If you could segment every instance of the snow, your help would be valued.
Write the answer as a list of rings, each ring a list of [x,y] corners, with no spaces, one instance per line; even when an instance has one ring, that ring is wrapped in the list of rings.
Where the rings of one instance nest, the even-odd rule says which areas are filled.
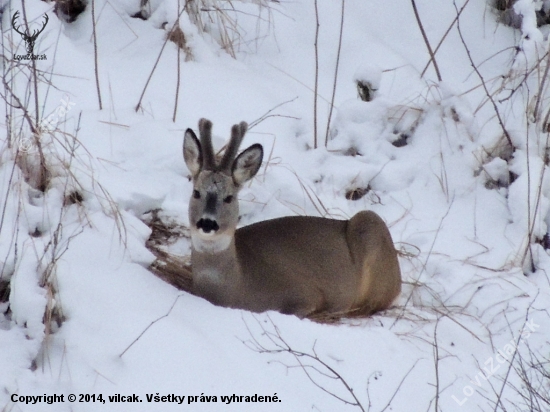
[[[548,79],[544,79],[548,47],[547,28],[536,28],[537,1],[518,0],[513,7],[522,18],[520,30],[499,24],[497,12],[484,1],[470,0],[435,55],[443,80],[438,81],[430,60],[409,1],[347,0],[334,108],[327,131],[339,38],[341,1],[319,1],[318,147],[314,149],[315,14],[312,2],[232,1],[235,11],[224,9],[227,33],[219,27],[216,12],[202,12],[200,22],[184,12],[178,18],[192,56],[189,61],[168,41],[156,66],[166,35],[179,16],[176,2],[152,0],[148,21],[129,17],[139,11],[139,1],[95,1],[101,111],[98,104],[90,6],[72,25],[57,19],[50,2],[26,1],[28,20],[38,23],[46,12],[50,21],[34,47],[49,58],[35,61],[42,77],[37,86],[40,117],[50,119],[39,139],[50,174],[46,192],[39,191],[41,158],[23,113],[8,92],[23,98],[33,121],[36,110],[28,62],[4,62],[3,113],[0,146],[0,408],[4,411],[226,411],[353,410],[354,395],[367,411],[550,410],[526,405],[522,366],[539,392],[548,398],[550,381],[529,364],[550,359],[550,260],[547,235],[550,222],[550,183],[548,179]],[[322,324],[276,313],[257,314],[220,307],[170,286],[147,269],[156,257],[145,247],[151,231],[144,222],[146,213],[159,208],[165,221],[188,226],[187,208],[192,189],[182,152],[183,132],[204,116],[214,122],[214,147],[223,147],[232,125],[244,120],[251,126],[241,146],[262,143],[265,161],[257,177],[240,192],[241,225],[287,215],[316,215],[345,219],[364,209],[374,210],[387,222],[400,257],[404,290],[392,309],[366,319],[345,319],[335,324]],[[431,47],[435,49],[464,3],[416,1]],[[2,15],[5,56],[24,53],[25,42],[10,28],[12,13],[23,8],[20,0],[13,0]],[[220,396],[277,396],[280,402],[223,403]],[[356,80],[367,81],[377,90],[372,102],[358,100]],[[25,396],[64,395],[64,403],[19,403]],[[148,401],[147,396],[186,396],[183,403]],[[141,402],[110,402],[109,395],[138,395]],[[181,239],[171,247],[176,253],[189,254],[189,239]],[[101,395],[106,403],[78,402],[79,394]],[[180,82],[176,118],[173,122],[178,68]],[[9,300],[2,301],[2,287],[9,282]],[[202,3],[212,10],[221,1],[207,0]],[[139,110],[135,109],[155,65]],[[201,395],[217,397],[217,402],[201,402]],[[77,394],[77,402],[68,402],[68,394]],[[363,194],[351,201],[348,193]]]

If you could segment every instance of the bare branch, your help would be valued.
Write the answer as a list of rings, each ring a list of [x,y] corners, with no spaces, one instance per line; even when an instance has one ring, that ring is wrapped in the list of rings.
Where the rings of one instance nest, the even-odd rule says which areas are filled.
[[[95,0],[92,0],[91,5],[92,26],[93,30],[92,31],[94,51],[94,66],[95,72],[96,88],[98,97],[99,109],[102,110],[102,101],[100,87],[98,68],[98,55],[97,40],[96,31],[95,8]]]
[[[318,46],[319,30],[320,26],[319,22],[318,5],[317,0],[314,0],[315,12],[316,23],[315,38],[314,46],[315,54],[315,69],[314,92],[313,112],[314,122],[313,128],[314,138],[314,149],[318,148],[317,147],[317,113],[318,91],[319,63],[319,55]]]
[[[493,106],[500,125],[506,138],[511,146],[514,147],[511,137],[508,132],[505,126],[496,103],[488,89],[484,79],[482,75],[474,62],[469,49],[466,43],[461,30],[460,25],[460,20],[459,13],[458,9],[456,5],[456,0],[453,0],[453,4],[457,12],[457,28],[459,36],[467,54],[470,61],[471,65],[481,81],[486,94],[488,98],[491,102]]]
[[[431,62],[433,62],[434,67],[439,82],[443,81],[442,80],[441,74],[433,51],[429,42],[418,12],[415,0],[411,0],[412,5],[417,22],[423,38],[429,53]]]
[[[325,148],[328,144],[328,142],[330,127],[331,119],[333,110],[337,83],[339,65],[341,49],[343,33],[344,22],[345,6],[345,0],[341,0],[342,4],[341,9],[341,17],[339,35],[339,39],[335,69],[332,94],[329,112],[325,137]]]
[[[433,59],[449,33],[457,21],[459,16],[464,10],[470,0],[466,0],[466,1],[459,11],[457,15],[446,31],[437,45],[433,53],[433,56],[430,56],[430,58],[428,62],[424,68],[421,74],[421,77],[423,77],[429,66],[432,63]]]
[[[298,367],[303,370],[310,381],[317,387],[329,395],[346,404],[358,407],[361,411],[365,412],[364,407],[355,394],[353,389],[347,382],[340,373],[320,358],[316,352],[314,344],[310,353],[299,351],[292,348],[281,335],[280,331],[271,318],[267,315],[272,330],[267,330],[255,315],[254,318],[262,331],[262,336],[269,340],[273,347],[267,347],[258,340],[252,332],[247,322],[243,319],[251,340],[246,341],[242,341],[245,346],[258,353],[268,353],[272,354],[285,353],[292,355],[298,364],[296,365],[287,365],[281,362],[285,366],[290,369]],[[353,400],[349,400],[342,397],[331,391],[317,381],[312,372],[317,372],[320,376],[338,381],[342,384]],[[304,360],[312,360],[313,364],[306,363]]]
[[[120,358],[141,338],[149,328],[159,321],[169,316],[179,298],[183,296],[183,294],[179,294],[176,298],[167,313],[153,321],[141,332],[137,338],[133,340],[127,348],[119,355]]]

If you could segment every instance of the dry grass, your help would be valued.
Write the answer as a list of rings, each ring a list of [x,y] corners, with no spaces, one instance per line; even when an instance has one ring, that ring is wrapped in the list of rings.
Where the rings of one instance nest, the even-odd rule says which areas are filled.
[[[245,38],[246,30],[240,26],[239,17],[248,14],[238,9],[237,4],[242,2],[238,0],[190,0],[185,3],[185,9],[192,23],[196,25],[200,33],[208,33],[217,41],[221,48],[234,58],[239,50],[244,46],[248,47],[251,41]],[[257,5],[257,27],[256,38],[252,42],[259,42],[263,36],[261,26],[267,25],[269,31],[272,24],[272,10],[270,4],[274,0],[253,0],[249,1],[242,1],[244,3],[250,2]]]
[[[187,44],[187,39],[179,24],[166,34],[169,41],[173,42],[177,47],[185,53],[185,62],[193,60],[193,55],[191,49]]]
[[[349,324],[349,320],[355,320],[366,319],[372,317],[375,313],[383,316],[388,315],[392,312],[391,308],[385,311],[374,312],[368,309],[362,308],[357,308],[349,310],[338,312],[317,312],[307,316],[307,319],[311,320],[317,323],[326,324]]]
[[[170,245],[172,245],[181,238],[189,238],[188,229],[183,226],[173,222],[164,222],[159,215],[161,210],[154,210],[149,213],[148,219],[144,222],[151,228],[152,232],[145,246],[156,256],[156,260],[150,265],[149,269],[157,276],[178,289],[191,293],[192,285],[192,269],[189,255],[185,256],[174,255],[167,250]]]
[[[88,227],[90,223],[85,205],[86,197],[97,195],[106,213],[115,219],[121,240],[125,242],[124,228],[118,208],[95,179],[90,154],[82,144],[77,135],[80,125],[80,116],[74,112],[67,116],[73,105],[69,95],[65,94],[53,112],[48,113],[52,105],[48,104],[50,92],[58,89],[51,80],[58,74],[32,62],[16,61],[12,59],[18,47],[11,37],[11,31],[7,31],[2,38],[2,50],[4,62],[0,95],[5,107],[6,139],[0,148],[3,158],[13,162],[12,176],[5,192],[0,194],[4,201],[0,207],[3,211],[0,223],[0,236],[11,246],[6,250],[2,250],[0,277],[0,302],[8,302],[17,287],[12,287],[17,275],[28,266],[19,266],[24,259],[36,262],[36,283],[44,291],[46,298],[42,320],[46,333],[42,344],[44,348],[35,363],[44,365],[47,361],[47,350],[49,336],[61,326],[65,318],[62,301],[58,293],[57,278],[58,263],[69,249],[70,242]],[[73,222],[74,214],[67,212],[76,209],[81,222],[80,228],[67,223],[67,217]],[[31,216],[28,205],[34,208],[44,207],[42,219]],[[61,201],[59,207],[44,204],[50,196]],[[4,305],[6,314],[11,310],[10,305]],[[47,56],[55,61],[55,52]],[[97,187],[104,193],[92,193]],[[79,180],[84,176],[89,185]],[[23,292],[20,288],[19,293],[33,293],[29,291]],[[11,223],[3,225],[3,221]]]

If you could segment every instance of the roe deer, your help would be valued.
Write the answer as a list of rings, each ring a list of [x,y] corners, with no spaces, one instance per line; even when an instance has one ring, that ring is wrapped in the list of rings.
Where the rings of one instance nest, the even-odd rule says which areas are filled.
[[[263,149],[260,144],[253,144],[237,156],[240,144],[247,130],[245,121],[233,126],[229,143],[222,159],[217,162],[211,140],[212,122],[202,118],[199,122],[200,141],[190,128],[185,132],[183,155],[193,181],[193,192],[189,206],[189,217],[192,245],[193,292],[217,305],[259,312],[273,310],[302,317],[320,315],[366,315],[388,308],[401,291],[401,276],[396,253],[388,228],[378,215],[370,211],[361,211],[347,221],[316,217],[293,216],[264,221],[238,229],[239,212],[237,196],[243,184],[255,176],[262,163]]]

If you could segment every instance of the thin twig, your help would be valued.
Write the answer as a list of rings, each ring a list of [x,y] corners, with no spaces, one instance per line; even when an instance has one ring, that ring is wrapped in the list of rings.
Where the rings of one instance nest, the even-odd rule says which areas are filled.
[[[315,38],[314,46],[315,54],[315,73],[314,96],[314,103],[313,111],[314,123],[313,127],[314,135],[314,148],[317,149],[317,111],[318,89],[319,65],[318,43],[320,23],[319,22],[318,5],[317,0],[314,0],[315,12],[316,23]]]
[[[414,282],[418,284],[420,278],[426,270],[429,259],[430,259],[437,240],[443,225],[443,223],[449,214],[452,207],[454,203],[454,196],[450,201],[449,206],[447,210],[441,219],[433,240],[424,262],[422,265],[422,268]],[[401,317],[405,311],[408,304],[412,298],[413,294],[412,291],[403,305],[402,309],[400,313],[392,324],[390,330],[394,326]]]
[[[95,0],[92,0],[91,4],[92,26],[92,31],[94,47],[94,66],[95,72],[96,88],[98,97],[99,109],[102,110],[102,103],[100,87],[98,68],[98,54],[97,41],[96,32],[95,9]]]
[[[497,101],[500,103],[502,103],[512,98],[516,92],[522,88],[530,77],[533,72],[540,69],[540,62],[546,58],[549,54],[547,51],[532,68],[528,69],[522,74],[523,80],[516,85],[513,89],[511,89],[508,96]],[[514,46],[509,48],[505,48],[500,52],[505,52],[511,49],[516,49]],[[488,57],[484,62],[493,57],[493,56]],[[501,74],[500,76],[496,76],[496,78],[502,78]],[[505,87],[501,86],[502,90]],[[504,77],[505,80],[508,76]],[[495,53],[495,57],[496,55],[499,53]],[[499,91],[497,88],[497,92]],[[479,66],[482,64],[478,65]]]
[[[271,114],[274,110],[286,104],[294,102],[298,97],[294,98],[286,101],[279,104],[278,104],[271,109],[269,110],[257,119],[253,121],[249,124],[248,129],[249,130],[256,126],[266,119],[270,117],[276,116],[285,117],[296,119],[298,119],[296,117],[284,115],[279,115]]]
[[[439,349],[437,337],[437,330],[439,323],[440,318],[438,317],[435,325],[434,332],[434,346],[433,344],[434,352],[435,371],[436,385],[436,390],[435,403],[434,412],[438,412],[439,406],[440,387],[439,366]]]
[[[529,253],[531,256],[530,262],[531,272],[535,272],[534,261],[532,254],[531,244],[532,228],[534,229],[534,225],[536,220],[536,208],[534,211],[533,216],[531,216],[531,180],[530,143],[530,138],[529,134],[530,128],[526,126],[526,163],[527,185],[527,190],[526,194],[527,198],[527,239],[525,251],[522,260],[522,267],[525,267],[525,262]],[[542,167],[542,174],[541,178],[544,176],[545,164]],[[528,113],[526,113],[527,119],[528,117]],[[534,222],[532,227],[531,222]],[[541,198],[537,198],[537,202],[538,200]]]
[[[27,121],[31,132],[34,138],[34,141],[37,146],[39,154],[40,162],[40,179],[38,183],[38,190],[44,191],[46,187],[46,183],[48,174],[48,170],[45,157],[43,151],[39,136],[39,131],[34,123],[28,110],[26,106],[13,91],[5,79],[3,79],[4,86],[11,96],[11,98],[15,100],[17,105],[12,105],[11,106],[22,110],[23,114],[23,118]],[[1,96],[8,105],[10,105],[8,101],[8,96]],[[18,149],[17,148],[19,154],[19,147]]]
[[[6,211],[9,199],[11,187],[12,187],[12,183],[16,168],[16,162],[13,162],[9,179],[5,196],[5,199],[0,220],[0,235],[2,232],[2,230],[5,218]],[[7,265],[3,264],[5,265],[2,265],[2,269],[0,272],[0,279],[2,278],[3,272]]]
[[[35,123],[38,124],[40,119],[39,112],[38,86],[37,71],[36,64],[36,60],[31,58],[31,71],[33,78],[34,97],[35,105]],[[27,17],[26,9],[25,0],[22,0],[23,15],[26,27],[27,27],[27,33],[31,33],[28,22]]]
[[[435,55],[432,49],[420,18],[417,8],[415,0],[411,0],[411,1],[416,19],[422,35],[430,56],[431,60],[433,63],[439,83],[442,79],[437,62],[435,58]]]
[[[267,61],[267,65],[271,66],[272,68],[276,70],[295,81],[305,88],[315,94],[315,90],[311,87],[297,78],[293,76],[289,73],[274,65],[268,62]],[[318,93],[318,97],[329,105],[330,105],[330,101],[322,95]]]
[[[287,368],[296,367],[300,367],[313,384],[326,393],[344,403],[349,405],[356,406],[364,412],[366,411],[360,401],[355,394],[353,389],[347,382],[342,375],[320,358],[316,352],[314,343],[311,353],[304,352],[293,349],[282,336],[280,331],[268,314],[267,317],[271,325],[273,331],[267,330],[260,320],[255,315],[254,318],[262,330],[262,336],[266,338],[273,344],[273,348],[268,348],[258,341],[258,339],[254,336],[247,323],[243,320],[248,331],[252,341],[243,341],[243,344],[249,348],[259,353],[269,353],[273,354],[282,353],[288,353],[292,355],[299,364],[295,366],[289,366],[284,364]],[[310,370],[314,371],[325,377],[339,381],[345,387],[347,392],[352,396],[353,401],[347,400],[324,387],[315,380]],[[321,369],[309,364],[305,364],[302,359],[310,359],[323,368]]]
[[[329,135],[331,119],[334,106],[334,104],[336,89],[338,73],[340,57],[341,49],[343,34],[344,21],[345,7],[345,0],[342,0],[340,28],[339,35],[339,39],[335,69],[334,79],[333,84],[333,88],[327,124],[325,139],[325,147],[327,147]]]
[[[9,105],[16,108],[21,109],[23,113],[23,117],[27,122],[29,126],[31,133],[37,135],[38,131],[32,119],[30,114],[27,109],[27,107],[23,104],[19,98],[13,91],[6,80],[4,78],[3,81],[5,88],[10,94],[12,98],[16,101],[16,105],[10,104],[8,101],[8,96],[1,96],[5,101]]]
[[[176,120],[178,103],[179,98],[180,80],[180,66],[181,64],[180,59],[180,55],[181,49],[177,43],[177,78],[176,85],[175,98],[173,116],[173,121],[175,124]],[[181,10],[179,9],[180,5],[180,1],[178,0],[178,15],[180,14]],[[179,18],[176,23],[179,28]]]
[[[167,313],[153,321],[142,331],[139,335],[119,356],[121,358],[145,333],[146,331],[156,323],[161,320],[169,316],[179,298],[183,296],[183,294],[179,294],[176,298]]]
[[[442,37],[434,50],[433,55],[434,56],[435,56],[449,33],[454,26],[458,19],[458,18],[465,8],[469,2],[471,0],[466,0],[466,1],[459,11],[457,15],[446,31]],[[433,60],[433,56],[430,56],[430,58],[423,70],[420,76],[422,78]]]
[[[502,403],[502,396],[512,368],[515,359],[518,352],[518,346],[520,341],[522,337],[522,333],[528,321],[529,312],[531,308],[538,296],[538,292],[535,297],[530,303],[527,309],[524,322],[521,330],[515,343],[515,350],[513,354],[512,358],[509,362],[509,366],[508,368],[501,387],[496,399],[495,407],[493,412],[497,411],[499,405],[505,410],[504,406]]]
[[[391,403],[397,394],[399,390],[403,384],[405,380],[409,375],[415,367],[420,360],[418,358],[408,371],[403,377],[398,386],[394,392],[392,396],[386,405],[381,411],[382,412],[386,411],[387,408],[390,407]]]
[[[172,27],[170,31],[166,37],[164,42],[160,50],[154,65],[149,75],[141,94],[135,109],[136,113],[141,107],[141,103],[149,84],[156,69],[158,65],[163,52],[166,45],[171,37],[173,32],[178,25],[179,19],[184,11],[186,10],[186,6],[184,6],[178,15],[176,21]],[[186,4],[187,6],[187,1]]]
[[[460,18],[458,14],[458,8],[456,5],[456,0],[453,0],[453,4],[456,10],[457,14],[457,29],[459,36],[467,54],[470,61],[471,65],[481,81],[486,94],[488,98],[491,102],[494,108],[497,118],[505,136],[509,144],[514,147],[511,137],[505,126],[496,103],[488,89],[484,79],[482,75],[474,62],[469,49],[467,46],[460,27]]]
[[[537,122],[540,102],[542,97],[544,93],[544,88],[548,77],[550,66],[550,53],[546,53],[548,54],[548,58],[544,73],[539,90],[533,112],[534,122]],[[537,65],[537,66],[540,65],[540,61]]]

